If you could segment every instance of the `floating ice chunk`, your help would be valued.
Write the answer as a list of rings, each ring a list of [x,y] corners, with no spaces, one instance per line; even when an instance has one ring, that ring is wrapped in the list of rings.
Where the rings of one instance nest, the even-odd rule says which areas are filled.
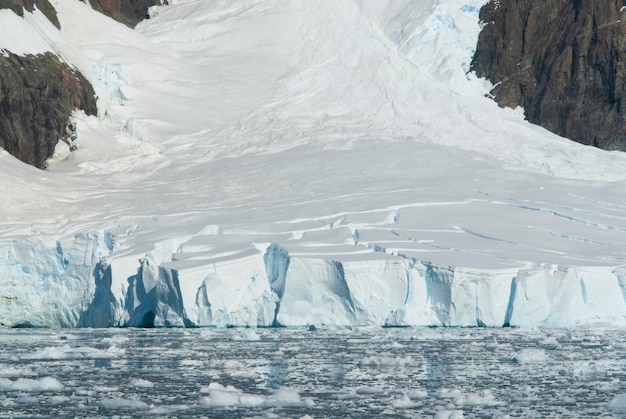
[[[606,406],[610,409],[626,411],[626,394],[617,394]]]
[[[141,410],[147,410],[151,407],[146,403],[140,400],[118,399],[104,399],[100,401],[100,405],[103,409],[110,410],[134,410],[132,411]]]
[[[173,413],[190,409],[194,407],[193,405],[183,404],[175,404],[177,405],[157,406],[152,407],[148,413],[152,415],[168,415]]]
[[[420,399],[426,398],[428,397],[428,393],[426,390],[416,389],[408,393],[408,396],[413,399],[417,398]]]
[[[392,406],[395,408],[412,408],[416,406],[417,404],[408,397],[410,396],[405,395],[400,398],[392,401]]]
[[[436,414],[434,418],[437,419],[460,419],[464,418],[464,416],[462,410],[447,410],[443,409],[445,410],[439,410]]]
[[[56,347],[47,347],[26,355],[22,356],[22,359],[35,360],[40,360],[53,359],[57,360],[62,359],[108,359],[119,358],[125,354],[125,350],[116,346],[112,346],[105,350],[89,347],[79,347],[73,348],[68,345]]]
[[[520,364],[544,364],[550,362],[550,358],[543,349],[535,348],[526,348],[521,350],[516,353],[512,360]]]
[[[36,397],[30,396],[25,396],[21,397],[19,397],[14,401],[18,404],[27,405],[32,405],[40,403],[40,399]]]
[[[580,379],[586,379],[589,377],[598,376],[596,375],[601,374],[605,371],[603,367],[587,361],[579,361],[573,364],[572,373],[573,376]]]
[[[59,391],[65,388],[59,381],[52,377],[44,377],[37,379],[19,378],[15,381],[5,378],[0,378],[0,391],[17,391],[36,392]]]
[[[238,370],[243,369],[245,368],[244,364],[240,361],[236,360],[226,360],[221,364],[224,369],[234,370]]]
[[[233,340],[255,341],[259,341],[260,337],[256,331],[252,329],[244,331],[241,335],[237,335],[233,336]]]
[[[248,394],[232,386],[227,386],[225,387],[218,383],[214,382],[209,384],[208,388],[201,389],[201,393],[209,393],[208,397],[203,398],[201,402],[204,406],[216,407],[235,406],[256,407],[264,405],[266,400],[264,396],[260,395]]]
[[[546,337],[541,343],[542,345],[547,346],[559,346],[560,344],[556,338],[552,336],[548,336],[550,337]]]
[[[113,336],[105,338],[103,338],[101,342],[106,344],[113,345],[119,345],[130,341],[130,337],[123,335],[113,335]]]
[[[366,386],[368,387],[360,387],[356,389],[356,393],[359,394],[380,394],[384,392],[384,389],[377,387],[372,387]]]
[[[275,406],[297,406],[312,407],[314,404],[313,400],[309,398],[302,398],[296,390],[288,388],[280,388],[275,394],[269,397],[268,401],[270,405]]]
[[[0,364],[0,377],[33,377],[38,375],[31,368],[25,367],[15,367],[9,366],[5,364]]]
[[[130,385],[134,387],[143,388],[152,388],[156,385],[154,383],[148,380],[137,378],[139,379],[135,379],[131,380]]]
[[[70,401],[71,400],[69,397],[65,396],[61,396],[57,395],[58,396],[53,396],[48,398],[47,401],[49,404],[54,405],[59,405]]]
[[[453,398],[461,397],[463,393],[462,394],[461,390],[456,389],[452,389],[442,388],[439,392],[439,397],[442,398],[450,398],[455,399]]]
[[[492,394],[490,390],[483,390],[478,393],[463,394],[459,396],[454,399],[454,403],[458,406],[478,406],[482,405],[491,406],[501,405],[503,403],[496,400],[494,395]]]
[[[379,357],[374,356],[370,357],[367,357],[360,361],[359,360],[358,367],[377,367],[381,368],[398,367],[404,367],[409,366],[414,364],[414,360],[410,357]]]
[[[230,385],[225,387],[218,383],[214,382],[205,388],[202,388],[200,392],[209,395],[201,400],[201,404],[208,407],[220,407],[233,406],[248,407],[271,406],[295,406],[312,407],[315,401],[309,398],[302,398],[297,391],[289,388],[280,388],[272,395],[267,396],[255,394],[246,393]]]
[[[620,384],[621,384],[619,379],[613,379],[610,381],[604,382],[600,384],[596,387],[598,391],[605,392],[612,392],[619,391],[621,386]]]

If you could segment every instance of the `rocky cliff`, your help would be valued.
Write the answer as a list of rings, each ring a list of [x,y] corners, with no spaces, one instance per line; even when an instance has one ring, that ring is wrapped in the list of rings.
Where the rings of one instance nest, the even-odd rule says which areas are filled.
[[[48,0],[0,0],[0,9],[10,9],[19,16],[23,16],[24,11],[33,12],[35,5],[58,29],[60,26],[56,12],[54,8],[49,2]]]
[[[52,155],[55,147],[59,140],[68,137],[67,127],[73,110],[82,109],[88,114],[97,114],[96,101],[93,88],[82,74],[65,63],[52,53],[22,56],[13,54],[9,51],[4,51],[0,56],[0,146],[21,160],[36,167],[43,168],[47,159]],[[26,12],[32,12],[35,7],[44,13],[48,19],[59,28],[59,23],[54,7],[46,0],[0,0],[0,9],[9,9],[21,16]]]
[[[122,23],[123,23],[132,28],[136,26],[139,22],[148,17],[148,10],[150,6],[168,4],[167,0],[82,0],[89,4],[90,4],[93,9],[105,14]]]
[[[24,162],[44,169],[46,160],[51,157],[59,140],[68,137],[68,125],[72,111],[76,109],[84,110],[88,114],[97,114],[95,94],[91,85],[83,75],[52,53],[36,55],[21,56],[5,51],[0,57],[0,130],[0,146]],[[167,0],[85,0],[96,10],[106,14],[129,26],[133,27],[140,21],[147,17],[149,6],[167,4]],[[37,8],[58,28],[60,27],[56,12],[49,0],[0,0],[0,9],[9,9],[20,16]]]
[[[492,0],[481,9],[480,18],[484,26],[480,35],[472,66],[477,75],[491,80],[495,86],[491,93],[501,106],[515,107],[522,106],[529,121],[541,125],[558,134],[582,143],[612,150],[626,150],[626,121],[622,107],[622,98],[626,98],[626,11],[624,0],[556,0],[544,1],[522,0]]]
[[[21,160],[42,169],[46,160],[51,156],[58,141],[68,136],[66,130],[72,110],[81,109],[94,116],[97,112],[95,95],[91,85],[82,74],[60,61],[58,57],[51,53],[23,56],[8,53],[0,56],[0,143],[0,146]]]

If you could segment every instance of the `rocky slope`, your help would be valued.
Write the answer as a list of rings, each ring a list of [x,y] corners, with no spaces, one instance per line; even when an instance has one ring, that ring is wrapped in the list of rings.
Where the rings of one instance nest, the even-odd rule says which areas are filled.
[[[484,25],[471,68],[480,76],[490,79],[495,86],[491,93],[501,106],[513,107],[522,106],[529,121],[541,125],[558,134],[582,143],[612,150],[626,150],[626,124],[621,101],[625,98],[626,74],[625,61],[626,55],[626,11],[623,0],[555,0],[538,2],[531,0],[492,0],[480,11],[480,18]]]
[[[60,27],[55,8],[46,0],[0,0],[0,9],[9,9],[18,15],[23,16],[24,11],[33,12],[35,5],[58,29]]]
[[[55,147],[59,140],[68,137],[68,125],[72,111],[79,108],[89,114],[97,114],[96,101],[92,86],[82,74],[61,60],[53,53],[20,56],[7,51],[0,55],[0,142],[0,146],[21,160],[36,167],[43,168],[47,159],[52,156]],[[9,9],[22,17],[25,11],[33,11],[35,6],[53,23],[59,28],[59,24],[54,7],[46,0],[1,0],[0,8]]]
[[[97,109],[93,88],[83,75],[61,62],[57,56],[51,53],[23,56],[8,53],[0,56],[0,99],[0,146],[16,157],[25,162],[40,168],[44,167],[46,159],[51,156],[59,139],[69,136],[66,130],[72,110],[81,109],[88,114],[97,114]]]
[[[148,17],[148,10],[150,6],[167,4],[167,0],[82,0],[89,4],[90,4],[93,9],[105,14],[122,23],[132,28],[138,24],[141,21]]]

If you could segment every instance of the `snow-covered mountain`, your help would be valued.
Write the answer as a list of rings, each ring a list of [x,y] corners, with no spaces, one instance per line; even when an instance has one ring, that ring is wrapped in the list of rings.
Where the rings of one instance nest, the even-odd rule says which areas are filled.
[[[45,172],[26,165],[5,153],[0,154],[0,323],[48,326],[256,325],[476,325],[563,326],[601,322],[626,324],[626,203],[626,154],[584,147],[525,122],[521,111],[502,109],[484,95],[490,87],[468,71],[480,28],[477,14],[484,0],[287,0],[179,1],[151,10],[152,17],[131,30],[75,0],[53,0],[62,30],[46,23],[37,9],[20,20],[18,45],[0,19],[0,49],[19,54],[53,51],[91,80],[98,98],[98,117],[75,113],[78,149],[72,153],[63,142]]]

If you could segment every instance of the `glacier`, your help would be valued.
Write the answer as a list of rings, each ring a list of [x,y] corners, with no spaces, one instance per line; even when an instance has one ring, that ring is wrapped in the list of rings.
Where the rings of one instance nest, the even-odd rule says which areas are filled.
[[[78,150],[53,157],[47,171],[34,170],[1,151],[0,262],[0,324],[7,326],[82,327],[313,326],[478,326],[563,327],[594,324],[626,325],[626,207],[620,198],[626,191],[626,155],[578,145],[525,122],[519,110],[501,109],[485,96],[489,84],[467,72],[480,26],[477,13],[484,0],[343,0],[335,2],[262,1],[200,2],[180,0],[152,11],[152,17],[131,30],[73,0],[53,0],[62,27],[59,32],[38,10],[22,19],[2,10],[0,20],[20,30],[20,43],[0,24],[0,49],[22,54],[52,50],[87,76],[98,94],[98,118],[76,113]]]

